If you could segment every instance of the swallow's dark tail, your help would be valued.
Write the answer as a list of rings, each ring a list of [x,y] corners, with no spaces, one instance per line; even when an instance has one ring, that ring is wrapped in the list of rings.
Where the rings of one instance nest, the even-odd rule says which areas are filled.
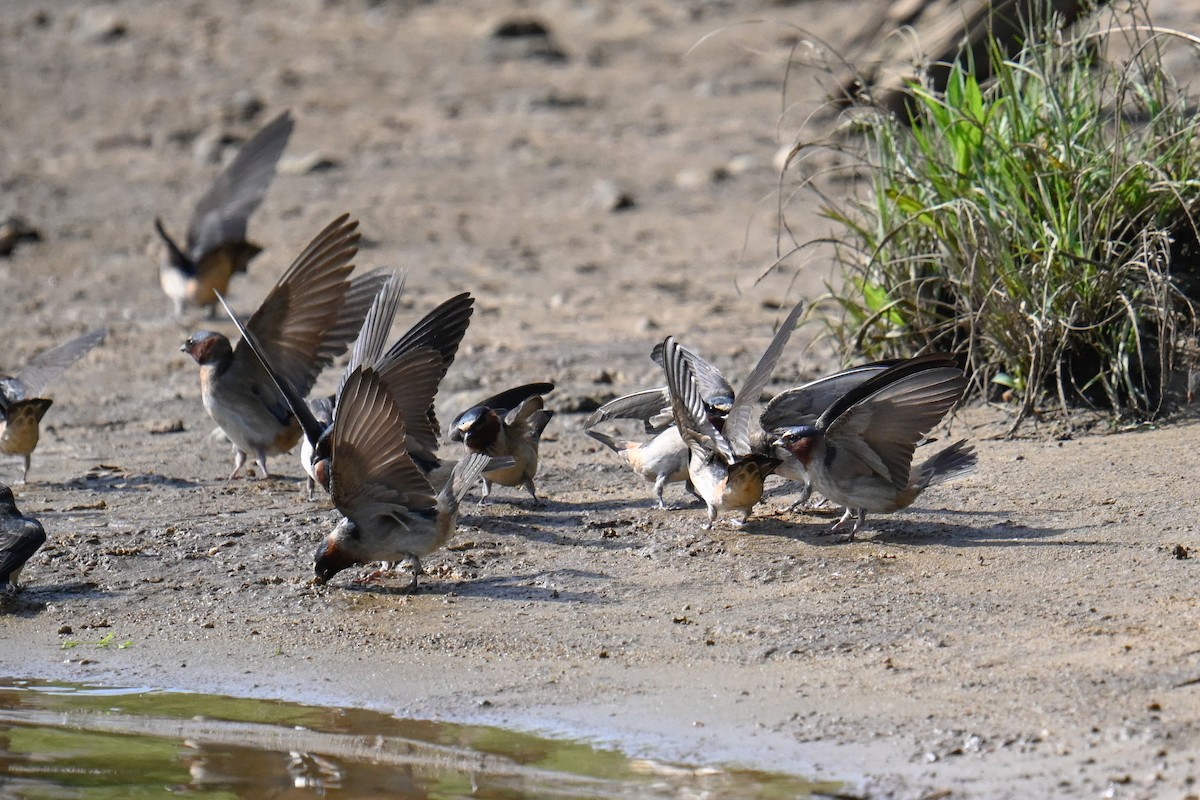
[[[162,224],[160,219],[156,217],[154,221],[155,230],[165,243],[171,255],[171,264],[189,275],[194,275],[196,270],[194,265],[191,260],[179,247],[166,231]]]
[[[612,437],[595,430],[585,428],[585,433],[613,451],[614,452],[620,453],[622,449]]]
[[[466,494],[480,478],[483,471],[490,466],[493,461],[492,457],[482,453],[467,453],[454,467],[449,478],[437,497],[437,507],[440,512],[452,514],[456,512]]]
[[[542,409],[540,409],[529,417],[529,423],[532,435],[535,440],[539,438],[553,417],[555,412]]]
[[[910,481],[910,486],[922,489],[972,473],[977,465],[977,458],[973,445],[969,445],[966,440],[960,440],[927,459],[917,468],[916,481]]]

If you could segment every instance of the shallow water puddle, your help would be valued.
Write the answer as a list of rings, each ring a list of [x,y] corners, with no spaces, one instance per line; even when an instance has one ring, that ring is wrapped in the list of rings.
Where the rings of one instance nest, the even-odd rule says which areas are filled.
[[[683,767],[629,757],[576,742],[549,740],[496,728],[398,719],[378,712],[145,689],[123,689],[0,679],[0,797],[96,799],[176,797],[227,798],[482,798],[486,800],[519,800],[526,798],[792,798],[836,792],[837,785],[808,783],[792,777],[751,771]]]

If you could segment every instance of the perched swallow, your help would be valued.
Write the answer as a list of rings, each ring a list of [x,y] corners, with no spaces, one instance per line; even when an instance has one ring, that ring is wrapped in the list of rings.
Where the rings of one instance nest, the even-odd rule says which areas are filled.
[[[322,543],[315,554],[316,582],[323,583],[352,564],[411,560],[414,572],[408,591],[415,591],[423,557],[445,545],[454,533],[459,505],[472,484],[479,478],[490,457],[471,453],[457,463],[445,485],[437,492],[407,451],[404,418],[389,388],[373,368],[360,366],[347,378],[340,395],[330,440],[331,498],[344,518]],[[438,358],[435,351],[423,349],[429,367],[436,369]]]
[[[350,277],[359,234],[355,232],[358,223],[343,215],[325,228],[293,262],[245,325],[278,371],[301,397],[309,393],[320,371],[345,351],[359,329],[379,286],[379,275],[372,273],[352,283]],[[300,421],[248,345],[234,348],[223,334],[202,330],[186,340],[181,348],[200,365],[202,397],[207,412],[233,444],[235,463],[230,479],[239,475],[248,455],[253,457],[263,476],[268,478],[267,455],[286,452],[296,445],[302,433]]]
[[[189,221],[184,249],[180,247],[165,230],[160,219],[155,219],[155,229],[166,245],[167,253],[160,267],[160,285],[173,303],[176,316],[181,316],[186,305],[208,307],[210,319],[215,315],[216,292],[225,293],[233,274],[245,271],[250,261],[262,251],[261,247],[246,240],[247,219],[261,204],[294,126],[290,113],[286,110],[251,138],[198,202]]]
[[[780,392],[768,402],[759,418],[761,428],[764,432],[814,423],[827,408],[853,388],[900,362],[893,360],[859,365]],[[792,507],[797,507],[807,502],[812,492],[812,484],[801,462],[785,448],[771,442],[766,444],[781,461],[774,473],[802,485],[801,495]],[[775,438],[766,433],[761,433],[764,440]]]
[[[890,512],[907,507],[928,487],[974,471],[977,462],[973,449],[964,439],[940,451],[913,469],[912,462],[916,446],[961,397],[968,383],[963,373],[947,356],[934,354],[904,361],[866,380],[833,402],[814,423],[788,427],[776,431],[775,443],[787,449],[804,467],[815,489],[831,500],[846,507],[846,513],[832,529],[839,530],[854,516],[850,539],[863,527],[867,512]]]
[[[53,402],[39,396],[54,379],[104,340],[108,329],[98,329],[36,355],[16,377],[0,375],[0,454],[23,456],[22,482],[26,481],[31,461],[31,455],[38,443],[40,436],[39,423]]]
[[[645,443],[629,440],[617,440],[592,428],[599,420],[592,416],[585,422],[584,429],[587,434],[615,452],[641,477],[653,483],[658,508],[666,509],[664,491],[667,484],[677,482],[689,482],[688,464],[690,452],[678,428],[672,424]],[[594,413],[603,411],[603,407]]]
[[[702,394],[701,385],[696,378],[690,352],[680,347],[671,336],[663,342],[662,357],[675,423],[689,449],[688,471],[693,486],[706,503],[708,512],[707,528],[713,524],[721,511],[739,512],[742,517],[733,524],[743,525],[762,495],[764,480],[781,462],[776,456],[756,451],[751,423],[751,411],[774,370],[803,310],[803,303],[799,303],[792,310],[732,401],[723,419],[715,422]]]
[[[390,274],[377,293],[367,314],[336,393],[332,397],[304,400],[273,366],[254,336],[229,308],[224,306],[243,337],[296,415],[304,432],[300,460],[309,477],[308,488],[310,499],[316,484],[328,490],[328,439],[336,412],[337,399],[349,376],[361,365],[373,368],[392,393],[406,421],[406,446],[410,456],[427,474],[444,482],[448,473],[436,452],[441,429],[434,408],[434,400],[441,381],[452,363],[472,317],[474,300],[469,293],[461,293],[444,302],[416,323],[384,353],[384,348],[398,305],[404,281]],[[412,360],[407,357],[418,350],[432,350],[437,356],[437,369],[414,376]]]
[[[537,495],[534,481],[538,464],[540,437],[555,412],[544,410],[544,395],[555,389],[552,383],[544,382],[523,385],[492,396],[458,415],[451,423],[451,440],[463,442],[468,452],[481,453],[497,458],[512,457],[513,463],[508,466],[483,472],[483,501],[487,500],[493,484],[508,486],[525,486],[536,505],[542,502]]]
[[[10,488],[0,484],[0,590],[13,594],[18,588],[18,578],[25,564],[45,542],[47,537],[42,526],[36,519],[21,514],[16,507],[14,496]]]

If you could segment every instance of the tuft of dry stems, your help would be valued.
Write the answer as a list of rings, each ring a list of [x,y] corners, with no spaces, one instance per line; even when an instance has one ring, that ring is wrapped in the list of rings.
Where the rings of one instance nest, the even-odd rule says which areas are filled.
[[[1200,238],[1193,212],[1200,197],[1200,138],[1189,100],[1162,65],[1165,34],[1149,25],[1140,2],[1119,9],[1120,22],[1059,37],[1051,20],[1016,57],[1007,58],[993,48],[993,77],[983,85],[973,77],[970,63],[954,64],[945,93],[914,85],[914,116],[910,126],[877,109],[858,110],[851,122],[860,151],[851,168],[864,177],[849,198],[820,193],[823,214],[835,224],[833,255],[840,272],[814,311],[847,359],[904,357],[932,350],[963,352],[977,391],[988,396],[1007,390],[1019,400],[1012,430],[1032,411],[1046,406],[1103,408],[1117,419],[1151,419],[1167,408],[1179,368],[1181,340],[1195,328],[1196,314],[1185,285],[1200,287]],[[844,154],[849,144],[845,138],[829,145]]]

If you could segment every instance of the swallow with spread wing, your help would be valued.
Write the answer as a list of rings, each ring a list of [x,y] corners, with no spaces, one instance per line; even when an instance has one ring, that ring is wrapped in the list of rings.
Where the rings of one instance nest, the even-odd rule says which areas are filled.
[[[867,512],[886,513],[907,507],[928,487],[974,471],[977,459],[973,447],[961,439],[912,468],[915,447],[961,398],[968,380],[949,356],[934,354],[904,361],[879,373],[849,390],[825,409],[813,423],[784,427],[775,431],[775,443],[787,449],[802,464],[816,491],[847,509],[832,530],[838,530],[854,518],[849,540],[863,527]]]
[[[52,404],[52,400],[40,396],[51,382],[105,339],[108,329],[98,329],[35,355],[16,376],[0,375],[0,454],[23,457],[22,483],[27,480],[32,454],[40,439],[40,422]]]
[[[706,405],[690,354],[670,337],[663,342],[662,356],[675,424],[689,449],[688,471],[692,484],[707,505],[708,519],[705,527],[711,527],[722,511],[738,512],[742,516],[734,521],[735,525],[743,525],[761,498],[765,479],[780,463],[779,459],[756,448],[751,412],[774,370],[803,310],[803,302],[792,309],[740,389],[736,393],[727,413],[718,426]]]
[[[330,493],[335,506],[345,517],[319,546],[314,563],[317,582],[324,583],[340,571],[355,564],[409,560],[414,568],[408,591],[415,591],[422,559],[447,543],[455,531],[458,510],[464,496],[491,459],[485,454],[469,454],[456,464],[444,486],[436,493],[426,473],[414,462],[406,447],[406,432],[403,415],[389,388],[374,369],[361,365],[348,376],[340,394],[330,439]],[[440,368],[440,355],[428,347],[409,352],[408,360],[424,362],[419,368],[432,375]]]
[[[356,223],[344,214],[319,233],[282,276],[246,324],[273,365],[300,396],[308,395],[320,372],[345,351],[359,330],[384,277],[374,272],[351,282],[352,262],[359,236]],[[220,332],[200,331],[188,338],[180,348],[198,363],[204,407],[232,444],[235,464],[230,479],[237,476],[250,455],[265,478],[269,475],[266,464],[268,455],[285,452],[296,445],[302,434],[301,422],[249,346],[239,342],[236,348]]]
[[[161,287],[172,302],[177,317],[181,316],[187,304],[208,308],[210,318],[215,315],[216,292],[225,293],[232,275],[245,271],[250,261],[261,252],[262,248],[246,239],[248,218],[260,205],[275,174],[275,169],[294,127],[290,113],[285,111],[252,137],[196,204],[188,224],[184,246],[180,247],[166,231],[160,219],[155,218],[154,227],[167,248],[159,273]]]

